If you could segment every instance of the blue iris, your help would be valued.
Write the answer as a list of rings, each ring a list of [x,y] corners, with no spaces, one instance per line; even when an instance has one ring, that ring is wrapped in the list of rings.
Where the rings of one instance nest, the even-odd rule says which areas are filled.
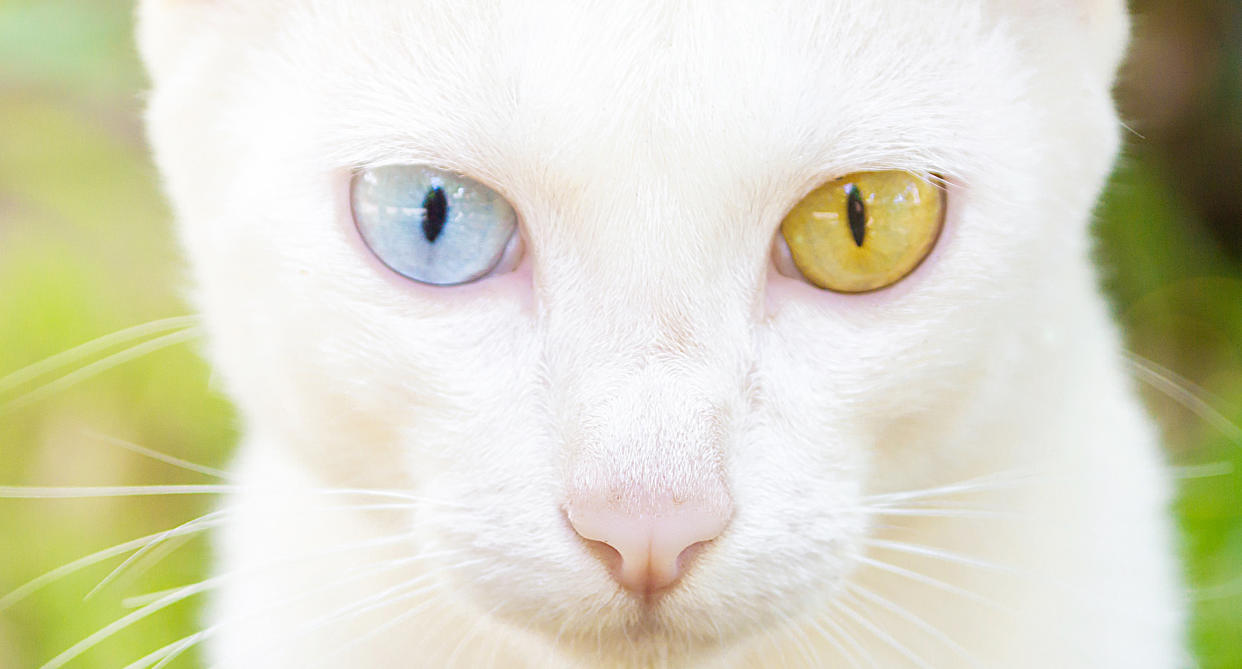
[[[366,244],[385,265],[406,277],[425,283],[439,285],[461,284],[481,278],[498,264],[517,227],[517,217],[511,206],[495,191],[467,177],[421,165],[394,165],[363,170],[354,177],[351,186],[351,203],[355,223]]]

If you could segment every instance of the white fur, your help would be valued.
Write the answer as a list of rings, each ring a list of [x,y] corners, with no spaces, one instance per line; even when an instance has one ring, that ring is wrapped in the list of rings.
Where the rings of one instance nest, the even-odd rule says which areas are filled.
[[[234,574],[213,606],[212,656],[223,666],[850,666],[922,666],[1171,668],[1182,662],[1180,594],[1159,445],[1123,371],[1118,340],[1089,262],[1088,218],[1118,145],[1109,87],[1127,32],[1121,3],[1102,0],[823,0],[819,2],[385,2],[381,0],[147,0],[142,9],[142,46],[154,80],[150,132],[182,229],[211,336],[210,355],[245,417],[237,518],[220,537],[220,574]],[[519,210],[528,253],[516,272],[455,289],[420,286],[384,270],[358,242],[345,201],[351,169],[396,162],[436,164],[490,183]],[[897,286],[868,295],[829,294],[772,271],[769,250],[783,213],[813,186],[848,172],[884,167],[941,174],[951,189],[946,232],[929,260]],[[563,519],[566,492],[575,485],[691,488],[723,475],[737,510],[726,532],[703,551],[679,587],[649,610],[619,589]],[[928,498],[928,507],[995,512],[1000,517],[877,516],[868,497],[971,480],[989,482],[960,495]],[[441,501],[397,511],[346,509],[311,490],[332,487],[396,489]],[[349,617],[331,613],[423,574],[434,590]],[[964,557],[959,561],[878,547],[874,540],[901,541]],[[410,531],[410,540],[351,552],[335,548]],[[366,572],[367,565],[423,554],[400,569]]]

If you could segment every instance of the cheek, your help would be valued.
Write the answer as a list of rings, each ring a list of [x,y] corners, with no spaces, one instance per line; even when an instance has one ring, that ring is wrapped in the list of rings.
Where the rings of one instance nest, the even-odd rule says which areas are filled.
[[[257,429],[290,435],[314,468],[335,480],[344,478],[386,487],[409,484],[405,473],[431,470],[406,462],[407,456],[431,453],[470,461],[507,437],[487,429],[505,423],[509,418],[486,419],[512,410],[537,365],[530,316],[510,294],[529,290],[521,274],[504,275],[468,297],[461,290],[437,292],[438,301],[385,285],[381,266],[374,275],[361,259],[367,256],[307,245],[281,249],[282,257],[264,259],[283,271],[264,282],[218,281],[208,289],[219,303],[207,310],[220,335],[213,342],[233,393]],[[215,275],[241,278],[245,268]]]
[[[877,422],[930,410],[960,391],[968,391],[976,384],[978,362],[992,357],[1003,338],[996,336],[997,327],[1017,327],[1012,318],[1015,284],[1027,282],[1024,274],[1038,248],[1036,226],[1022,226],[1019,232],[1011,232],[1016,215],[1022,214],[1011,204],[981,199],[962,185],[951,185],[944,230],[928,258],[910,275],[890,287],[864,294],[845,294],[822,290],[770,269],[767,287],[767,341],[763,346],[765,363],[798,394],[818,398],[811,401],[850,406],[848,421],[864,418]]]
[[[335,173],[307,181],[315,185],[302,188],[301,206],[258,212],[252,218],[228,222],[236,231],[235,252],[206,259],[206,290],[219,298],[217,310],[230,327],[220,329],[247,333],[274,355],[255,356],[248,362],[257,369],[271,366],[271,357],[288,359],[293,366],[309,368],[324,382],[353,388],[367,404],[377,397],[406,396],[412,403],[438,390],[461,393],[464,380],[504,378],[512,367],[505,362],[527,346],[533,324],[530,262],[522,261],[515,271],[459,286],[433,287],[404,278],[383,265],[367,248],[349,216],[346,175]],[[253,327],[235,327],[237,323],[253,322]]]
[[[771,324],[762,341],[765,403],[770,414],[766,429],[802,450],[784,449],[781,456],[793,462],[789,477],[814,472],[864,483],[868,489],[898,489],[944,467],[940,460],[955,452],[951,431],[987,381],[985,361],[993,357],[990,324],[981,325],[965,318],[957,307],[932,308],[933,301],[922,296],[922,306],[910,309],[931,315],[903,314],[895,309],[858,322],[802,301],[788,305]]]

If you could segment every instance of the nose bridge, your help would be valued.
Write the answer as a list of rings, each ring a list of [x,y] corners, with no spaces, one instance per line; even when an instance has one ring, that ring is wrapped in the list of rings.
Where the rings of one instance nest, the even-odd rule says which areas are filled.
[[[692,498],[714,499],[725,495],[723,465],[728,410],[721,398],[710,397],[704,389],[670,368],[669,364],[652,363],[623,371],[624,379],[583,388],[585,403],[580,404],[570,448],[568,479],[571,496],[599,498],[615,508],[647,513],[671,501]]]
[[[749,347],[751,298],[738,282],[720,274],[726,248],[713,255],[703,242],[707,224],[667,225],[669,199],[661,196],[608,221],[583,221],[601,233],[581,240],[582,253],[576,255],[545,311],[548,376],[558,398],[557,411],[568,456],[567,486],[574,496],[606,497],[636,510],[662,504],[661,499],[700,497],[705,500],[725,498],[723,458],[728,421]]]
[[[645,373],[659,374],[658,367],[682,371],[683,380],[694,383],[694,376],[709,373],[736,361],[736,350],[745,345],[756,296],[741,286],[735,275],[720,271],[719,259],[706,260],[688,250],[683,254],[646,248],[636,252],[628,248],[613,252],[626,258],[578,266],[577,271],[562,277],[544,301],[544,323],[553,373],[563,371],[567,377],[579,377],[588,369],[599,383],[641,384]]]

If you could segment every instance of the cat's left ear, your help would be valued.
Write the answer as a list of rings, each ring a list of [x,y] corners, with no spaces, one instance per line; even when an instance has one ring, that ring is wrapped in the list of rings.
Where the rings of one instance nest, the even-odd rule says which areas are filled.
[[[1012,22],[1017,30],[1027,35],[1034,42],[1062,54],[1069,54],[1077,58],[1092,75],[1111,81],[1124,56],[1129,39],[1130,23],[1125,0],[986,0],[1004,19]]]

